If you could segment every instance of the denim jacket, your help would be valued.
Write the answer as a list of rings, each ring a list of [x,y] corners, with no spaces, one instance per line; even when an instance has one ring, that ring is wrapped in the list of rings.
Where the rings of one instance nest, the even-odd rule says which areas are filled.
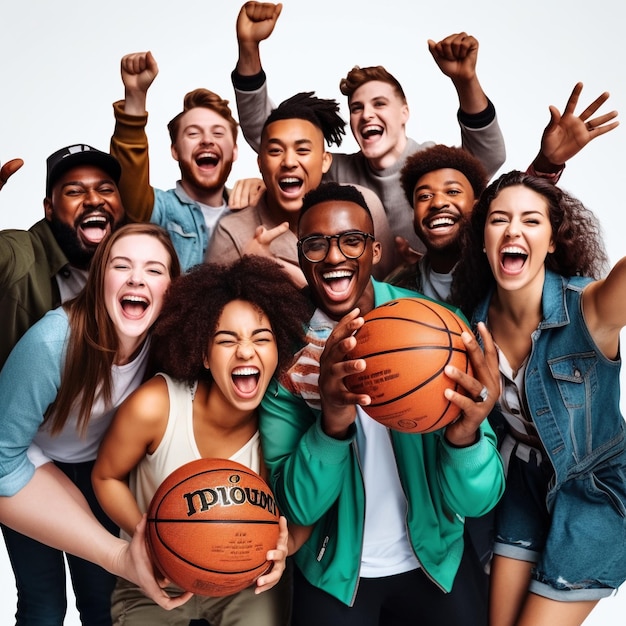
[[[626,555],[626,548],[621,541],[626,528],[626,451],[625,424],[619,408],[621,359],[610,360],[604,356],[592,339],[583,316],[581,298],[583,288],[591,279],[580,277],[566,278],[546,270],[542,301],[543,318],[532,337],[532,346],[525,377],[525,393],[528,409],[554,470],[547,497],[547,506],[553,520],[553,529],[558,523],[571,531],[574,518],[578,528],[587,527],[594,537],[601,537],[611,553],[611,561],[620,551],[622,564]],[[486,321],[491,294],[476,309],[472,322]],[[601,558],[602,548],[595,558]],[[626,571],[626,562],[621,569]]]
[[[193,266],[203,262],[212,232],[208,232],[202,211],[199,205],[186,194],[179,181],[175,188],[166,191],[154,189],[155,198],[151,221],[164,227],[169,233],[184,271],[188,271]],[[224,198],[227,200],[226,191]]]

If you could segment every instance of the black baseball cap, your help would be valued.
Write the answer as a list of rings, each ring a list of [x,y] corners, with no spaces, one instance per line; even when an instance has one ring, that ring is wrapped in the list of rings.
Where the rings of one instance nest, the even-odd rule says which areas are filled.
[[[52,188],[57,180],[68,171],[74,167],[82,165],[93,165],[99,167],[110,175],[117,185],[119,181],[121,173],[121,167],[117,159],[108,153],[100,151],[93,147],[86,144],[76,144],[59,149],[47,158],[46,197],[50,197]]]

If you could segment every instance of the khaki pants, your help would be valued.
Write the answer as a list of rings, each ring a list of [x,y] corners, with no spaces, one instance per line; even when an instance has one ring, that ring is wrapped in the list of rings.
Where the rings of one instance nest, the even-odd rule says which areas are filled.
[[[288,566],[279,583],[269,591],[256,595],[253,586],[231,596],[215,598],[195,595],[185,604],[170,611],[161,608],[143,594],[139,588],[125,580],[119,578],[112,596],[111,616],[114,626],[188,626],[190,619],[205,619],[213,626],[289,626],[291,611],[292,581],[292,567]],[[175,587],[170,587],[167,592],[175,594],[181,591]]]

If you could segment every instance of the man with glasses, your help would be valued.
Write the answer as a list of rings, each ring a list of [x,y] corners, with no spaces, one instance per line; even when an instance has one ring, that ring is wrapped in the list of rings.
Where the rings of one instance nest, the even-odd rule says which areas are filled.
[[[445,373],[467,391],[468,397],[452,392],[449,398],[463,409],[462,418],[442,431],[421,435],[392,432],[362,412],[370,397],[349,393],[343,378],[366,367],[364,361],[345,358],[356,342],[352,334],[363,324],[362,316],[383,302],[402,297],[422,298],[420,294],[374,280],[371,273],[383,254],[368,206],[354,186],[326,183],[305,195],[298,223],[298,252],[300,265],[317,308],[308,325],[307,344],[295,356],[291,367],[269,387],[259,411],[262,443],[272,487],[282,512],[293,523],[312,526],[312,535],[295,555],[293,626],[364,626],[424,624],[486,625],[486,599],[477,582],[480,563],[464,552],[463,517],[483,514],[495,505],[504,488],[504,476],[493,433],[485,419],[498,392],[497,359],[493,342],[484,334],[485,356],[469,332],[465,338],[475,378],[454,369]],[[485,402],[473,401],[485,386],[489,392]]]

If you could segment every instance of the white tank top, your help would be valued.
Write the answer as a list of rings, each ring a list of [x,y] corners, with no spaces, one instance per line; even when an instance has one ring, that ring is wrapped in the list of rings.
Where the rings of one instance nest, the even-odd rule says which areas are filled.
[[[141,511],[146,512],[154,493],[163,480],[176,469],[187,462],[202,458],[195,440],[193,426],[193,401],[198,383],[191,385],[184,382],[174,380],[165,374],[159,373],[167,383],[170,402],[170,411],[166,429],[158,448],[151,454],[147,454],[133,470],[130,476],[129,485]],[[260,440],[259,432],[258,431],[229,459],[239,463],[259,473],[261,461]],[[128,538],[122,531],[122,537]]]

